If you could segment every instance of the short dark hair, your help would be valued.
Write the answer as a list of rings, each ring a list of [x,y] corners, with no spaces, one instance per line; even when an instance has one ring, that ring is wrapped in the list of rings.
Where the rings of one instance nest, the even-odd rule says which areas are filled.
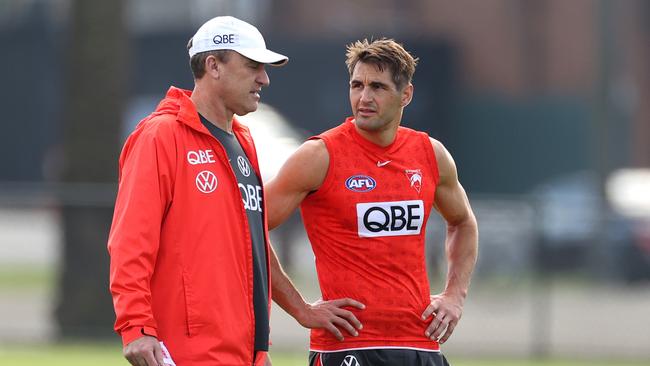
[[[205,61],[207,57],[212,56],[216,57],[219,61],[223,62],[227,62],[230,56],[230,50],[215,50],[213,51],[209,51],[198,53],[191,57],[190,62],[190,66],[193,76],[195,80],[201,79],[205,74]],[[188,51],[192,45],[193,38],[190,38],[187,44]]]
[[[368,63],[376,65],[382,71],[387,67],[390,71],[392,75],[392,79],[399,91],[411,81],[419,58],[414,57],[393,39],[383,38],[376,40],[370,40],[366,39],[349,44],[346,48],[346,64],[351,77],[358,62]]]

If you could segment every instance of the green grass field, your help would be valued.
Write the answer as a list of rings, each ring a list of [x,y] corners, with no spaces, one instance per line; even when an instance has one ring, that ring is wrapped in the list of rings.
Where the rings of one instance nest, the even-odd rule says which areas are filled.
[[[6,344],[0,343],[0,366],[43,366],[128,366],[127,361],[121,356],[121,345],[112,343],[62,344],[34,346]],[[568,359],[554,360],[498,359],[489,358],[479,359],[462,358],[452,354],[447,354],[449,360],[453,366],[646,366],[650,365],[650,360],[638,361],[604,360],[574,360]],[[49,268],[10,267],[0,268],[0,295],[4,295],[29,291],[45,292],[50,290],[53,286],[53,269]],[[306,366],[307,352],[285,352],[271,351],[273,366]]]
[[[117,344],[102,344],[74,345],[64,344],[66,345],[42,346],[36,347],[0,345],[0,365],[7,366],[40,366],[44,365],[51,366],[128,366],[127,362],[121,357],[121,347]],[[467,359],[457,359],[451,358],[452,366],[637,366],[648,365],[647,361],[630,362],[618,361],[557,360],[539,361],[508,359],[487,359],[483,360]],[[306,356],[302,354],[272,353],[273,366],[306,366]]]

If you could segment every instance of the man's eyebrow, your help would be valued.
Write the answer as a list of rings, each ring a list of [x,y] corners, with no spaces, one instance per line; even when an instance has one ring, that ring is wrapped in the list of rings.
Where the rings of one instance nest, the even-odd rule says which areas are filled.
[[[388,84],[378,81],[372,81],[370,84],[371,87],[388,87]]]
[[[368,84],[372,87],[388,87],[388,84],[385,83],[380,81],[372,81]],[[363,81],[362,81],[358,79],[352,79],[351,81],[350,79],[350,84],[363,84]]]

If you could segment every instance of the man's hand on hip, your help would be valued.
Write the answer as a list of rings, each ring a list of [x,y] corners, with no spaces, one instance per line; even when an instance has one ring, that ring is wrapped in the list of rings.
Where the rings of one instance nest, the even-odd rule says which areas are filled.
[[[330,301],[319,300],[311,304],[307,304],[307,309],[298,320],[301,325],[307,328],[323,328],[330,332],[340,341],[344,340],[343,335],[338,327],[345,329],[351,336],[358,336],[358,330],[362,329],[362,325],[352,312],[342,307],[354,307],[361,310],[365,309],[365,305],[355,300],[348,298],[329,300]]]
[[[464,299],[444,294],[430,295],[430,303],[427,307],[422,315],[422,319],[426,320],[433,315],[433,319],[425,331],[425,335],[433,340],[438,340],[440,344],[445,343],[452,334],[457,324],[461,317],[463,308]]]

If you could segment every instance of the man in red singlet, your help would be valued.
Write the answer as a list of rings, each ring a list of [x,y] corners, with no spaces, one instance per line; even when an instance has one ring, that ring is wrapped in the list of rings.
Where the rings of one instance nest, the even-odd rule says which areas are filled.
[[[478,241],[477,224],[466,194],[458,179],[455,163],[443,144],[424,133],[400,126],[403,110],[411,101],[413,94],[412,78],[417,61],[401,45],[390,39],[357,41],[347,47],[347,64],[350,75],[349,92],[353,115],[338,126],[308,140],[289,158],[276,177],[266,187],[270,229],[280,224],[300,205],[306,230],[313,249],[323,299],[313,304],[306,303],[282,270],[276,258],[271,259],[273,300],[305,326],[311,328],[310,365],[431,365],[440,366],[448,364],[438,347],[450,337],[461,316],[477,254]],[[425,229],[433,207],[447,223],[446,251],[448,270],[445,289],[437,295],[431,295],[425,264]]]

